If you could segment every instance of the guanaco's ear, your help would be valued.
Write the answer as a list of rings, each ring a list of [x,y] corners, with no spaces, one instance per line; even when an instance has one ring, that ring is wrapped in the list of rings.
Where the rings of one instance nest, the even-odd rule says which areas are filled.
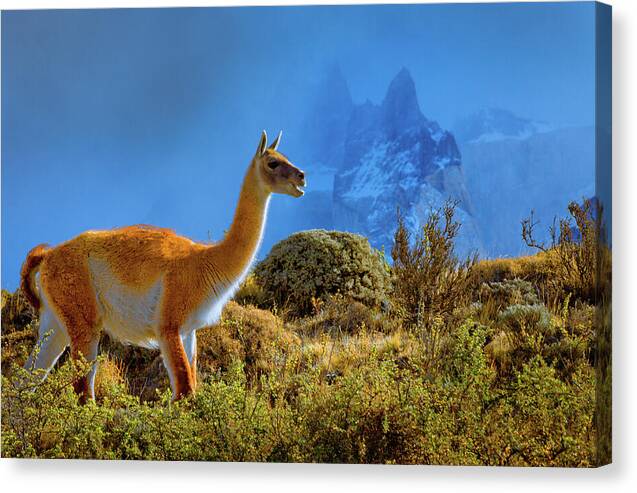
[[[276,150],[277,150],[278,147],[281,139],[282,133],[282,131],[281,130],[276,138],[269,147],[269,149]]]
[[[267,143],[267,135],[265,130],[263,130],[258,147],[256,153],[257,157],[263,155],[266,149]]]

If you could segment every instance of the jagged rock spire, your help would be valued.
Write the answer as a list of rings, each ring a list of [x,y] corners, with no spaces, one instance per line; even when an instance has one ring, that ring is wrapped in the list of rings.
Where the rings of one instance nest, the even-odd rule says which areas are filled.
[[[406,128],[412,127],[424,120],[418,101],[415,85],[410,73],[406,68],[402,68],[390,83],[384,100],[381,107],[383,116],[383,123],[387,131],[391,134],[396,134]]]
[[[318,89],[317,94],[305,123],[305,132],[308,144],[308,159],[312,161],[319,160],[331,166],[340,166],[342,159],[344,140],[349,120],[354,106],[348,85],[338,64],[334,64],[327,69]]]

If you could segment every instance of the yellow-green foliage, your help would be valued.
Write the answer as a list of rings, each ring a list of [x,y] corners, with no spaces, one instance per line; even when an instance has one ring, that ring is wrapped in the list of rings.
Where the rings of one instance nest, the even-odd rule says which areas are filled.
[[[361,323],[359,330],[319,332],[324,319],[319,313],[313,330],[306,329],[312,318],[286,324],[269,312],[229,303],[219,327],[200,331],[200,385],[194,398],[171,405],[167,381],[146,382],[154,394],[152,401],[130,382],[152,373],[157,355],[145,350],[146,358],[130,353],[125,369],[116,355],[121,349],[111,342],[104,345],[108,353],[99,361],[97,402],[79,406],[70,384],[87,366],[62,365],[32,392],[19,369],[12,367],[2,385],[2,454],[6,457],[64,457],[181,460],[348,462],[515,465],[589,466],[597,461],[595,420],[595,373],[586,356],[591,347],[592,307],[579,302],[551,314],[541,305],[506,305],[489,327],[469,319],[447,330],[433,353],[428,340],[395,324],[387,334]],[[507,336],[508,345],[498,354],[493,351],[495,330]],[[378,316],[378,312],[359,305],[355,320]],[[289,330],[296,327],[304,336],[302,341]],[[575,351],[580,343],[585,351]]]
[[[378,345],[367,345],[365,357],[333,376],[303,362],[303,349],[298,345],[274,358],[270,371],[251,384],[241,361],[235,360],[223,375],[210,375],[193,398],[171,405],[166,391],[158,401],[142,403],[119,385],[109,386],[98,402],[79,406],[70,382],[89,367],[64,365],[33,391],[16,383],[19,379],[3,379],[2,422],[2,452],[5,457],[64,457],[181,460],[272,461],[520,465],[588,466],[594,458],[592,411],[594,404],[594,383],[590,370],[583,368],[574,374],[572,383],[564,382],[539,356],[531,360],[504,386],[495,385],[495,374],[483,350],[487,335],[485,327],[467,320],[447,339],[443,358],[435,375],[423,370],[419,362],[426,356],[421,345],[410,346],[407,365],[400,361],[392,351],[377,351]]]
[[[218,370],[227,371],[232,365],[234,361],[243,361],[244,369],[250,379],[255,379],[260,375],[272,369],[273,362],[281,351],[285,352],[293,345],[299,343],[299,339],[290,331],[284,327],[283,321],[270,312],[250,306],[242,306],[230,300],[224,309],[220,324],[198,331],[199,350],[198,357],[198,364],[201,372],[208,374]]]
[[[254,272],[258,282],[270,298],[280,306],[287,305],[298,314],[307,314],[311,312],[314,300],[327,298],[338,293],[370,306],[379,305],[384,301],[389,287],[389,270],[381,253],[371,248],[367,239],[355,234],[335,231],[311,230],[294,234],[274,246],[269,254],[256,268]]]
[[[272,308],[272,301],[268,296],[262,286],[260,286],[255,275],[251,272],[246,278],[240,286],[236,294],[234,295],[233,300],[242,305],[252,305],[259,308],[266,308],[268,307]]]
[[[315,336],[322,333],[343,334],[355,334],[365,330],[370,331],[389,332],[398,325],[395,320],[382,310],[375,307],[369,307],[355,300],[340,295],[336,295],[324,300],[314,300],[314,314],[296,321],[297,330],[305,335]]]
[[[168,379],[158,352],[119,344],[103,337],[97,375],[97,401],[81,406],[72,390],[72,382],[91,366],[83,362],[72,365],[64,357],[43,383],[34,384],[20,367],[34,344],[37,321],[19,293],[2,295],[2,456],[122,459],[440,464],[585,467],[609,462],[611,451],[610,279],[598,305],[591,304],[588,278],[564,276],[565,259],[550,250],[528,257],[458,264],[431,222],[424,244],[438,241],[437,260],[415,251],[391,278],[408,280],[400,292],[387,293],[388,267],[357,236],[324,232],[305,232],[283,243],[243,285],[234,302],[227,304],[219,325],[198,331],[198,389],[194,396],[171,405]],[[430,307],[414,320],[399,309],[411,303]],[[586,257],[573,243],[560,253],[578,255],[579,263]],[[426,279],[436,281],[433,285],[419,286]],[[380,303],[393,294],[392,304]]]

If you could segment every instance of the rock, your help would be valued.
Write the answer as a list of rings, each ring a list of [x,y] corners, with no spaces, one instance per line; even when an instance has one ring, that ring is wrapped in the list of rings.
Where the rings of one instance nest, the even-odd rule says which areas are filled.
[[[532,251],[522,242],[520,222],[534,212],[534,219],[539,222],[536,228],[536,238],[545,242],[549,241],[549,228],[553,223],[554,218],[567,216],[567,204],[572,201],[581,202],[584,197],[593,197],[595,193],[595,131],[593,127],[554,128],[550,125],[520,118],[504,110],[483,110],[457,124],[457,135],[461,136],[460,145],[463,158],[465,182],[469,193],[475,205],[474,216],[481,231],[485,254],[489,257],[526,255]]]
[[[344,159],[334,179],[333,204],[333,227],[365,235],[375,248],[384,248],[386,253],[391,250],[396,223],[396,213],[399,208],[411,233],[417,234],[431,212],[442,207],[447,199],[458,201],[456,219],[462,223],[455,251],[461,255],[482,250],[479,231],[473,217],[473,207],[464,179],[460,154],[453,135],[425,117],[420,110],[414,82],[407,70],[403,68],[390,84],[382,104],[377,106],[368,101],[353,108],[345,141]]]

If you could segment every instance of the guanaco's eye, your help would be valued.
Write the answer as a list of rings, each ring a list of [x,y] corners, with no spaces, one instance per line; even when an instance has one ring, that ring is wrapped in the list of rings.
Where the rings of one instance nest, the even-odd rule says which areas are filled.
[[[280,162],[275,160],[276,161],[269,161],[267,165],[269,168],[269,169],[273,170],[277,168],[280,164]]]

